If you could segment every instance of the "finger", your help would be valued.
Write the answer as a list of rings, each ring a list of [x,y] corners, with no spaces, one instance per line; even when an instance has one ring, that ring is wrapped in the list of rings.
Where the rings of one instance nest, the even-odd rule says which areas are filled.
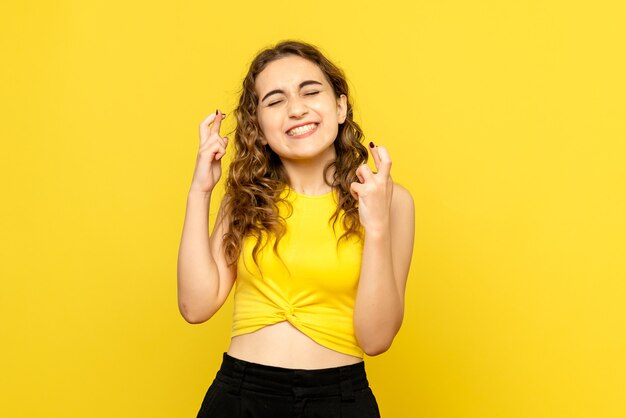
[[[219,153],[222,149],[225,153],[226,145],[223,141],[223,139],[218,137],[216,140],[214,138],[213,140],[204,142],[200,147],[200,153],[205,155],[209,155],[212,160],[217,153]]]
[[[373,157],[376,169],[379,170],[380,161],[380,157],[378,153],[378,148],[373,144],[375,143],[371,142],[369,144],[369,149],[372,156]]]
[[[213,123],[211,127],[211,134],[217,134],[219,137],[219,132],[222,120],[224,119],[225,115],[218,110],[216,110],[215,119],[214,117]]]
[[[219,147],[226,148],[227,142],[224,138],[219,137],[215,138],[216,137],[211,137],[211,140],[204,141],[200,146],[200,150],[204,150],[206,151],[212,149],[213,149],[217,146]]]
[[[387,150],[384,146],[377,146],[375,151],[379,160],[378,159],[377,167],[378,173],[386,177],[390,176],[390,173],[392,162],[389,154]]]
[[[210,126],[214,121],[217,116],[215,113],[211,113],[201,122],[199,126],[200,134],[200,143],[206,142],[210,136],[211,130]]]
[[[359,199],[359,192],[363,185],[357,182],[352,182],[350,186],[350,192],[354,199],[358,201]]]
[[[226,153],[226,149],[220,146],[215,154],[215,160],[220,160]]]
[[[374,180],[374,175],[370,168],[367,164],[364,164],[358,167],[356,172],[357,176],[361,182],[362,183],[369,182]]]
[[[223,155],[226,153],[226,148],[221,145],[218,143],[214,143],[211,147],[206,150],[206,152],[209,156],[210,160],[219,160],[218,156]]]
[[[360,171],[360,167],[358,167],[355,173],[358,179],[362,184],[363,182],[364,184],[365,180],[362,175]]]

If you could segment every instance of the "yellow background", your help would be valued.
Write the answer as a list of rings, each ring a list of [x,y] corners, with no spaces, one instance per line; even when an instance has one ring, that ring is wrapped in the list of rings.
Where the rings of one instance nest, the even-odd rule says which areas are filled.
[[[178,313],[176,301],[176,257],[198,142],[198,123],[217,107],[231,113],[248,64],[258,49],[287,37],[316,43],[347,72],[356,102],[356,116],[371,141],[388,146],[394,162],[392,175],[412,192],[416,205],[416,243],[408,287],[405,322],[389,353],[367,360],[369,376],[384,417],[473,418],[626,417],[626,70],[626,7],[624,1],[459,1],[373,2],[347,1],[281,2],[116,1],[5,1],[0,12],[1,79],[0,334],[0,417],[193,417],[227,347],[232,305],[228,304],[208,324],[188,325]]]

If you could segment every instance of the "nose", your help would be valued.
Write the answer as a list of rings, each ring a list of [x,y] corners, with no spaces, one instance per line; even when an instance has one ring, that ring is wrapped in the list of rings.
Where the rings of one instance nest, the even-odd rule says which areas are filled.
[[[288,103],[288,111],[289,117],[294,118],[300,118],[307,114],[308,110],[305,103],[298,97],[292,97]]]

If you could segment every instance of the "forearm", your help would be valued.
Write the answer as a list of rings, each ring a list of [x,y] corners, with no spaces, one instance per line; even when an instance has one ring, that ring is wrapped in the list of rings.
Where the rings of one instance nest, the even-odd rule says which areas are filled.
[[[189,322],[195,323],[202,322],[210,318],[217,309],[212,302],[217,299],[219,287],[219,275],[216,263],[211,254],[210,240],[208,228],[208,217],[211,195],[199,193],[190,192],[187,199],[186,213],[178,256],[177,276],[178,294],[178,303],[181,314]]]
[[[360,280],[355,305],[354,319],[356,336],[361,346],[368,355],[380,354],[388,349],[399,329],[403,318],[404,302],[398,287],[394,274],[391,243],[391,231],[387,229],[373,233],[365,234]]]

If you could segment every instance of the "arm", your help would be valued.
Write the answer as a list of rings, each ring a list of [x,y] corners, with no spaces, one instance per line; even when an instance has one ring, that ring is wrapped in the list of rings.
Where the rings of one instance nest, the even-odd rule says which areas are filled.
[[[353,192],[359,200],[360,217],[365,230],[365,234],[359,286],[355,306],[354,319],[356,338],[367,355],[377,355],[386,351],[390,346],[402,323],[404,311],[404,298],[407,278],[412,254],[414,238],[414,204],[411,195],[405,188],[393,184],[389,175],[391,161],[384,147],[380,147],[371,151],[379,171],[374,175],[365,164],[357,172],[361,183],[353,183]]]
[[[223,304],[229,294],[235,279],[236,271],[234,266],[229,267],[226,262],[222,244],[222,238],[228,225],[227,204],[223,201],[218,214],[213,233],[209,237],[208,226],[208,216],[213,188],[221,176],[221,159],[225,153],[228,139],[219,136],[220,123],[224,115],[217,112],[208,116],[200,125],[200,145],[192,184],[188,194],[186,214],[178,256],[177,280],[179,309],[183,317],[190,323],[200,323],[209,319]]]
[[[190,191],[187,200],[187,209],[181,242],[178,255],[178,272],[177,276],[178,296],[178,306],[183,317],[190,323],[201,323],[211,318],[223,304],[228,296],[233,285],[236,274],[234,266],[228,267],[223,251],[222,240],[227,223],[226,210],[227,205],[223,201],[218,214],[213,232],[209,237],[207,216],[210,206],[211,195]]]

